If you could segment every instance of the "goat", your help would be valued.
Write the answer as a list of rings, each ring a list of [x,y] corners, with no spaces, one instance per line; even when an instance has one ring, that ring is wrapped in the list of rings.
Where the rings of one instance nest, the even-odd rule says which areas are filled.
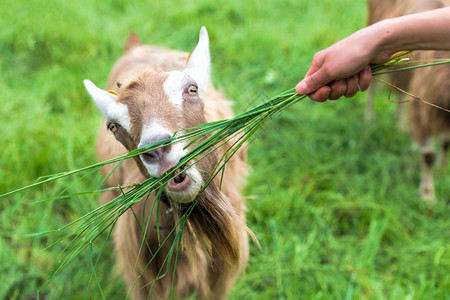
[[[435,192],[433,180],[433,167],[435,159],[435,148],[433,142],[434,137],[440,135],[441,149],[441,155],[439,164],[443,169],[446,164],[447,153],[450,146],[450,116],[448,112],[419,101],[414,101],[410,106],[408,117],[408,125],[410,134],[421,150],[422,160],[421,164],[422,172],[419,194],[425,201],[432,203],[435,199]],[[450,66],[444,65],[430,68],[420,68],[399,74],[400,81],[399,86],[403,89],[408,90],[412,95],[445,109],[450,110]],[[382,1],[368,0],[369,14],[368,20],[373,22],[375,18],[394,17],[449,6],[450,0],[396,0],[393,7]],[[438,51],[414,51],[414,60],[422,60],[448,58],[450,52]]]
[[[110,187],[140,182],[150,177],[160,177],[168,172],[174,172],[175,176],[164,188],[160,201],[160,210],[150,208],[156,199],[154,193],[147,198],[141,200],[119,218],[114,231],[114,243],[117,259],[133,299],[165,299],[169,297],[187,297],[193,294],[200,299],[219,299],[226,298],[238,276],[248,262],[248,229],[245,224],[245,205],[240,193],[246,172],[246,149],[240,149],[227,164],[223,177],[212,182],[201,192],[224,149],[234,143],[231,141],[192,166],[193,161],[177,171],[171,171],[192,146],[187,147],[187,142],[171,144],[126,160],[107,178],[106,185]],[[190,57],[187,53],[155,46],[141,45],[139,37],[132,33],[125,44],[125,54],[115,64],[108,78],[107,88],[116,92],[111,93],[97,87],[88,80],[83,81],[87,90],[96,105],[106,118],[106,128],[102,125],[97,138],[96,149],[99,160],[103,161],[156,142],[171,138],[179,130],[193,127],[204,123],[232,117],[231,104],[222,93],[214,89],[210,83],[210,63],[209,40],[206,28],[201,28],[198,43]],[[169,234],[190,205],[195,205],[184,229],[176,265],[165,261],[174,240],[174,234]],[[101,202],[107,202],[119,196],[119,192],[109,191],[102,195]],[[101,172],[105,175],[113,170],[113,166],[107,164]],[[159,280],[161,269],[170,264],[169,271]],[[167,237],[168,241],[160,245]]]

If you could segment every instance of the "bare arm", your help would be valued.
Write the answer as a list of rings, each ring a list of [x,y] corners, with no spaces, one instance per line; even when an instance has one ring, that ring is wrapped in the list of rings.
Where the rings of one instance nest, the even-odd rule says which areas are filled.
[[[310,98],[317,101],[324,101],[328,99],[337,99],[342,96],[351,97],[355,95],[359,88],[363,91],[367,89],[371,81],[371,74],[369,66],[372,63],[381,63],[387,61],[394,53],[404,50],[450,50],[450,7],[385,20],[362,29],[329,47],[315,54],[311,66],[304,79],[297,85],[296,89],[299,94],[309,94]]]
[[[387,51],[393,53],[403,50],[450,50],[450,7],[438,9],[387,20],[380,22],[380,30],[384,30],[384,34],[381,41],[378,46],[378,51]]]

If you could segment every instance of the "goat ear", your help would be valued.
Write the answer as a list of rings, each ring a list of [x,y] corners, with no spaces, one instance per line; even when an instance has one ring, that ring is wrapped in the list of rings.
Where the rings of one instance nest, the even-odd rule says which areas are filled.
[[[205,27],[202,27],[200,31],[198,44],[190,56],[188,60],[186,70],[191,77],[198,83],[200,89],[206,90],[209,84],[210,80],[210,71],[211,67],[209,47],[209,40],[207,31]]]
[[[124,128],[129,128],[130,123],[127,106],[124,104],[116,102],[118,97],[117,95],[99,88],[93,83],[89,80],[84,80],[83,82],[87,91],[90,95],[96,105],[101,112],[107,119],[114,120],[120,123]]]
[[[93,83],[89,80],[85,79],[83,82],[87,91],[100,111],[107,117],[108,117],[108,112],[110,105],[112,105],[118,97],[118,96],[108,92],[99,88]]]

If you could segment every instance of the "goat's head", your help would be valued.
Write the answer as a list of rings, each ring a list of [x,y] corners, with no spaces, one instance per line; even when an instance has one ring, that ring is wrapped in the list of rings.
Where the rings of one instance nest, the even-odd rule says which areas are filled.
[[[204,105],[204,93],[209,85],[210,77],[210,59],[208,34],[204,26],[200,32],[199,41],[188,61],[184,70],[167,72],[152,68],[136,77],[124,79],[120,81],[119,95],[100,89],[88,80],[84,81],[85,87],[99,109],[106,118],[108,129],[113,132],[117,140],[121,142],[129,151],[171,138],[177,131],[199,125],[206,122],[203,111]],[[184,143],[175,143],[140,155],[137,161],[142,172],[147,176],[160,177],[173,169],[184,155],[189,151]],[[199,168],[189,167],[176,170],[175,176],[167,185],[165,191],[172,200],[182,203],[191,203],[203,186],[204,179],[199,170],[205,166]]]

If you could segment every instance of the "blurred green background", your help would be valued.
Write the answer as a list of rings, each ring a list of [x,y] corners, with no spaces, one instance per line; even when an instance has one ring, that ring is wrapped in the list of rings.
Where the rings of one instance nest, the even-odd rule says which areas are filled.
[[[239,278],[230,299],[450,299],[450,224],[449,213],[450,183],[449,170],[435,170],[438,204],[430,211],[416,194],[420,176],[419,154],[407,134],[397,130],[393,117],[396,105],[388,101],[388,91],[377,92],[375,103],[376,119],[368,125],[363,122],[366,94],[361,94],[351,99],[322,103],[304,100],[268,121],[249,143],[250,172],[244,193],[247,198],[249,226],[259,238],[262,250],[252,244],[250,261],[246,273]],[[95,162],[94,143],[101,117],[85,91],[81,80],[88,78],[100,86],[104,85],[111,66],[122,53],[124,41],[131,30],[135,30],[144,42],[189,51],[195,47],[200,27],[205,25],[209,31],[213,69],[213,83],[235,102],[234,110],[237,114],[295,85],[305,73],[314,53],[366,25],[366,4],[364,0],[207,1],[203,0],[177,1],[74,0],[70,1],[2,0],[0,4],[0,138],[0,194],[31,183],[41,176],[82,167]],[[48,200],[78,179],[80,175],[0,199],[0,299],[100,299],[99,284],[106,299],[123,299],[126,294],[125,286],[114,264],[114,255],[108,243],[95,269],[100,284],[92,277],[91,259],[101,251],[102,243],[92,245],[92,257],[87,250],[46,284],[68,240],[56,241],[62,236],[56,233],[33,237],[29,235],[59,228],[97,207],[95,196],[87,196],[55,201]],[[71,192],[93,190],[101,178],[97,174],[76,185]]]

